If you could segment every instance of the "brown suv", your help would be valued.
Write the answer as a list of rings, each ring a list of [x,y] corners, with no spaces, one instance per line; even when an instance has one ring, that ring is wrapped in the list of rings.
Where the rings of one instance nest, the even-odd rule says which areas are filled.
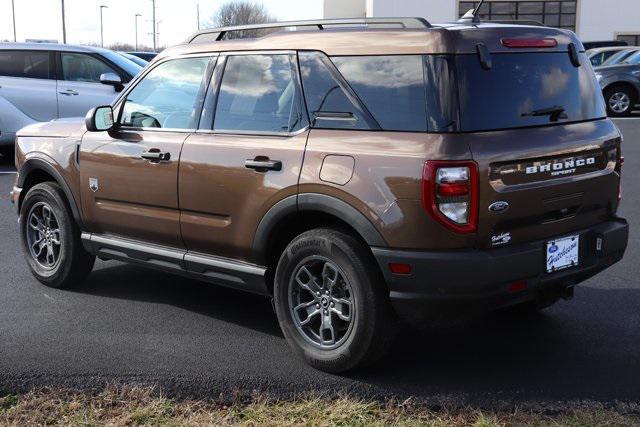
[[[187,43],[164,51],[140,74],[111,106],[97,107],[84,120],[63,120],[26,127],[16,140],[17,181],[11,198],[18,206],[25,256],[35,276],[47,286],[68,287],[81,282],[92,269],[95,257],[125,261],[272,297],[287,342],[313,366],[337,373],[380,359],[392,341],[398,320],[416,321],[441,312],[514,306],[521,310],[541,308],[572,295],[573,286],[621,260],[627,244],[628,224],[616,215],[620,197],[621,134],[606,116],[604,101],[581,43],[572,32],[544,27],[465,22],[433,26],[420,18],[288,22],[264,27],[224,28],[199,32]],[[237,39],[238,32],[260,37]],[[299,31],[276,31],[293,26]]]

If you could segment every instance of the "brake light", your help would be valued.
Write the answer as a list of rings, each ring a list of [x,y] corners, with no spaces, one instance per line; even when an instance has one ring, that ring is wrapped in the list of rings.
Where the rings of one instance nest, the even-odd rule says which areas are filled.
[[[477,230],[478,212],[478,168],[476,163],[472,161],[427,161],[424,166],[423,173],[423,207],[434,219],[447,228],[458,233],[472,233]]]
[[[539,39],[527,38],[510,38],[508,39],[502,39],[501,41],[502,45],[508,48],[550,48],[557,47],[558,43],[556,39],[552,38],[543,38]]]

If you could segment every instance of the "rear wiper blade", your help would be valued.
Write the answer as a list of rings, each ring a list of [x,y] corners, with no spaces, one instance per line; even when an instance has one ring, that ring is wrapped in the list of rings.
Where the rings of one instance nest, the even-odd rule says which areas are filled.
[[[554,106],[547,108],[534,110],[530,112],[521,114],[522,117],[533,117],[550,116],[550,121],[555,122],[561,119],[567,119],[568,117],[565,112],[565,108],[560,106]]]

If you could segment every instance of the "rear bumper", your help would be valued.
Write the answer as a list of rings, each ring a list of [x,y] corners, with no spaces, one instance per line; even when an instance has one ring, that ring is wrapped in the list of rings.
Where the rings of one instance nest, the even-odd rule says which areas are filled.
[[[389,287],[392,304],[400,317],[413,323],[422,321],[434,312],[459,310],[464,306],[465,310],[488,310],[535,299],[544,291],[555,288],[559,290],[576,285],[621,260],[626,249],[628,238],[628,223],[623,219],[617,218],[570,234],[580,234],[579,266],[547,274],[545,265],[546,243],[548,239],[489,250],[469,250],[438,252],[408,251],[383,248],[371,248]],[[411,265],[411,273],[407,275],[393,274],[389,268],[389,263],[405,263]],[[526,281],[526,287],[518,291],[510,291],[509,285],[522,280]],[[601,238],[601,248],[597,248],[597,240]]]

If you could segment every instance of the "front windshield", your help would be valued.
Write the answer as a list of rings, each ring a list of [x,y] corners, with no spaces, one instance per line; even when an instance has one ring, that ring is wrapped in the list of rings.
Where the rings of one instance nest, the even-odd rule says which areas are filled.
[[[115,52],[107,50],[101,50],[99,53],[115,64],[124,70],[133,77],[137,75],[141,71],[143,67],[124,57]]]

